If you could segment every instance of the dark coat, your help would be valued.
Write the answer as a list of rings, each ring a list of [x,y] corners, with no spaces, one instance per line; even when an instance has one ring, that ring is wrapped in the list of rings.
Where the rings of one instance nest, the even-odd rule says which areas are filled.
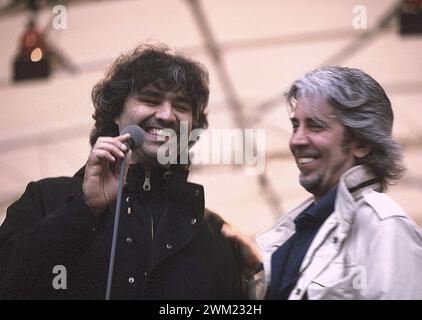
[[[142,169],[134,167],[129,170],[127,185],[124,189],[111,297],[115,299],[242,299],[247,298],[234,245],[220,234],[223,221],[216,215],[204,209],[204,197],[203,186],[186,182],[187,175],[171,172],[154,174],[151,178],[151,190],[147,193],[142,190]],[[61,299],[101,299],[105,297],[115,208],[111,207],[100,221],[95,221],[93,214],[82,199],[81,191],[83,168],[73,177],[50,178],[30,183],[21,198],[8,208],[6,219],[0,229],[0,298]],[[159,210],[159,223],[152,227],[154,238],[150,238],[149,225],[145,219]],[[66,278],[63,283],[63,269],[53,270],[54,266],[65,266]],[[57,289],[57,280],[63,286],[67,289]],[[56,290],[52,284],[56,280]]]

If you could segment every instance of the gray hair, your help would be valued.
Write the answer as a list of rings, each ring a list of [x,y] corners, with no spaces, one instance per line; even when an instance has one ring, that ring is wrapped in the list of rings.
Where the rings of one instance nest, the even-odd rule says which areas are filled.
[[[400,146],[392,137],[392,130],[394,117],[390,101],[381,85],[373,78],[361,70],[353,68],[334,66],[327,66],[308,73],[303,77],[295,81],[285,95],[290,109],[294,111],[294,101],[301,99],[322,99],[334,108],[337,119],[346,129],[346,135],[350,140],[355,139],[372,147],[368,155],[358,160],[357,164],[367,165],[380,179],[384,191],[388,185],[400,179],[405,170],[402,160],[402,154]]]

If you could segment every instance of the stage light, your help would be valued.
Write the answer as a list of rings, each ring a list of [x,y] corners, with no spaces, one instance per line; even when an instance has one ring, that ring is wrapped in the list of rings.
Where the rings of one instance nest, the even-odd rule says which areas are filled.
[[[47,45],[42,33],[37,30],[34,19],[31,19],[26,28],[24,33],[21,37],[18,54],[16,56],[14,62],[14,73],[13,80],[17,81],[33,79],[46,79],[50,74],[51,68]]]
[[[413,35],[422,34],[422,0],[404,0],[400,12],[399,18],[400,24],[400,35]]]
[[[31,54],[30,58],[31,56],[31,61],[34,62],[38,62],[42,59],[43,55],[43,53],[41,49],[39,48],[34,48],[36,49],[32,50]]]

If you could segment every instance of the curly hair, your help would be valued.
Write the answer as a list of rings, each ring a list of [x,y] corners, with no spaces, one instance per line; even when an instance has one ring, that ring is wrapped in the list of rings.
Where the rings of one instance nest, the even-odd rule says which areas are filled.
[[[400,179],[405,170],[402,160],[402,154],[400,146],[392,137],[392,130],[394,117],[391,103],[384,90],[376,80],[361,70],[353,68],[334,66],[327,66],[308,73],[303,77],[295,81],[285,94],[289,107],[294,109],[293,100],[321,98],[335,108],[336,117],[345,128],[345,140],[355,139],[372,147],[368,155],[357,160],[357,164],[362,164],[367,166],[379,177],[384,191],[389,183],[390,184]]]
[[[186,57],[179,53],[175,53],[164,45],[141,45],[129,54],[123,54],[112,63],[104,79],[98,82],[94,87],[91,95],[95,110],[93,117],[95,123],[90,135],[90,145],[94,145],[99,136],[115,136],[119,135],[119,129],[113,120],[122,113],[125,100],[130,95],[138,92],[151,83],[161,90],[175,92],[180,91],[190,99],[192,103],[193,122],[192,129],[201,128],[205,130],[208,126],[207,115],[205,111],[209,96],[209,79],[207,70],[203,65]]]

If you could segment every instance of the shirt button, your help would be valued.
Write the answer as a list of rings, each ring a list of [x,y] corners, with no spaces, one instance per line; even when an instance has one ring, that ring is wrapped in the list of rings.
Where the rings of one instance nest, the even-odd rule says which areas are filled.
[[[197,221],[194,217],[191,221],[192,226],[193,225],[196,224]]]
[[[195,191],[195,195],[196,197],[199,196],[200,192],[198,189],[196,190]]]
[[[301,289],[299,288],[298,288],[295,293],[297,295],[299,295],[301,293]]]
[[[127,237],[126,240],[127,243],[131,243],[132,241],[133,240],[129,237]]]
[[[165,173],[164,171],[163,177],[165,180],[169,180],[171,178],[172,172],[170,171],[166,171]]]
[[[144,277],[147,277],[148,273],[149,272],[144,272]]]
[[[337,237],[333,237],[332,241],[335,245],[338,241],[338,238]]]
[[[132,284],[134,283],[135,279],[133,277],[129,277],[128,282]]]
[[[168,249],[172,249],[172,245],[170,244],[166,244],[166,248]]]
[[[126,197],[126,202],[128,203],[130,199],[129,197]]]

